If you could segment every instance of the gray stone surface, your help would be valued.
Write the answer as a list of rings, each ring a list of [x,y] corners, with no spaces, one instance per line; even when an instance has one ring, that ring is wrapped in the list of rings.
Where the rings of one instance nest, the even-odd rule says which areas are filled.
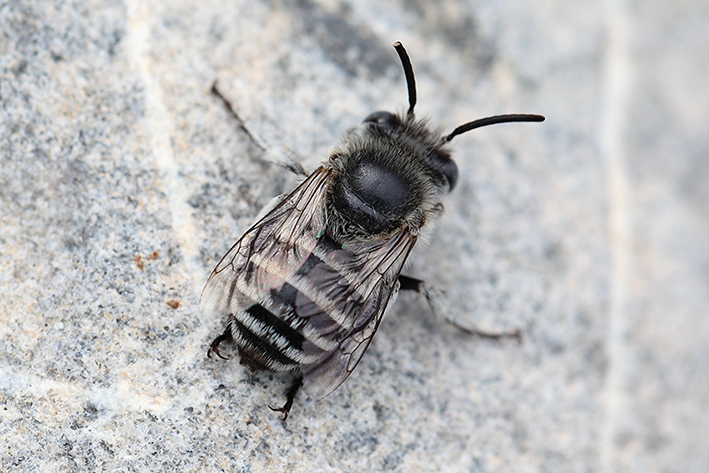
[[[703,472],[709,470],[709,182],[709,10],[705,1],[508,2],[382,2],[111,1],[61,2],[26,0],[0,3],[0,471],[288,471]],[[406,108],[403,76],[391,43],[401,39],[411,54],[419,85],[419,112],[448,129],[482,115],[513,112],[544,113],[545,125],[508,125],[476,131],[453,142],[462,176],[434,238],[408,271],[445,289],[460,322],[490,329],[523,329],[523,344],[482,342],[427,317],[427,305],[413,296],[402,296],[352,378],[322,402],[299,397],[286,425],[266,405],[280,403],[287,378],[249,374],[235,361],[207,360],[205,350],[224,323],[198,313],[199,293],[212,267],[269,198],[293,185],[294,179],[278,166],[269,165],[208,91],[215,77],[252,130],[271,147],[291,149],[312,170],[344,131],[373,110]]]

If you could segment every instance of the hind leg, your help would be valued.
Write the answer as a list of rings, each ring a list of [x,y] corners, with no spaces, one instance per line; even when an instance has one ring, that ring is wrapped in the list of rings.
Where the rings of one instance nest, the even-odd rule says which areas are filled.
[[[400,290],[413,291],[423,295],[426,299],[432,312],[436,318],[443,319],[455,326],[465,333],[487,339],[497,340],[509,338],[515,339],[519,344],[521,341],[521,332],[519,329],[509,332],[489,332],[462,326],[455,320],[451,316],[444,296],[441,292],[425,283],[424,281],[407,276],[401,275],[399,276]]]

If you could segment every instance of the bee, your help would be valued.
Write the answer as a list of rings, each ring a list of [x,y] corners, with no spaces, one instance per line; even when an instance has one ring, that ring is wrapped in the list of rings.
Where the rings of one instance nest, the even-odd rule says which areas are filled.
[[[302,181],[293,191],[277,197],[261,212],[261,216],[227,252],[213,270],[201,295],[200,309],[204,314],[227,319],[226,328],[211,344],[207,354],[222,357],[219,348],[223,342],[234,341],[241,363],[254,371],[265,370],[295,373],[294,382],[286,394],[286,404],[272,410],[281,412],[286,420],[298,390],[304,385],[315,398],[325,397],[339,387],[353,371],[365,353],[384,316],[393,304],[400,290],[424,291],[423,281],[402,275],[402,269],[416,243],[430,233],[433,224],[443,211],[442,197],[454,189],[458,178],[458,170],[447,145],[453,138],[476,128],[499,123],[545,121],[543,116],[523,114],[493,116],[469,122],[444,135],[415,117],[416,89],[413,69],[408,55],[401,42],[393,44],[403,66],[408,91],[409,107],[405,115],[379,111],[367,116],[360,127],[350,130],[324,163]]]

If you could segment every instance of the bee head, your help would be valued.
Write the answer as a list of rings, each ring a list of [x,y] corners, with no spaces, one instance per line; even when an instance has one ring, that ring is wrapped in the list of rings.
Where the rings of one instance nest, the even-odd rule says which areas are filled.
[[[363,122],[374,134],[383,134],[389,136],[396,135],[400,141],[409,142],[418,154],[422,155],[423,159],[432,172],[439,174],[444,186],[449,192],[453,190],[458,180],[458,169],[449,152],[444,148],[438,133],[430,131],[423,121],[415,121],[412,111],[403,118],[395,114],[385,111],[377,111],[366,117]]]

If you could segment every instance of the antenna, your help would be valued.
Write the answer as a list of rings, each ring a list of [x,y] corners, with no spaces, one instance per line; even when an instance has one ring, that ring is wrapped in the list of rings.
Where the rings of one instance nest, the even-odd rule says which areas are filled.
[[[509,114],[507,115],[500,115],[483,118],[472,121],[459,126],[451,133],[443,138],[441,142],[446,143],[451,141],[454,137],[480,127],[496,124],[514,122],[541,122],[545,121],[545,117],[540,115],[528,114]]]
[[[414,108],[416,104],[417,100],[416,88],[413,68],[409,57],[404,47],[401,42],[397,41],[393,45],[400,58],[405,74],[407,85],[409,101],[409,108],[407,112],[407,117],[413,117],[414,113]]]
[[[544,122],[545,116],[530,114],[508,114],[488,117],[472,121],[459,126],[451,133],[442,139],[443,144],[451,141],[454,137],[480,127],[496,124],[514,122]],[[409,56],[401,42],[397,41],[393,45],[400,58],[404,71],[407,85],[409,101],[409,108],[407,112],[407,118],[413,117],[417,98],[415,79],[412,65]]]

